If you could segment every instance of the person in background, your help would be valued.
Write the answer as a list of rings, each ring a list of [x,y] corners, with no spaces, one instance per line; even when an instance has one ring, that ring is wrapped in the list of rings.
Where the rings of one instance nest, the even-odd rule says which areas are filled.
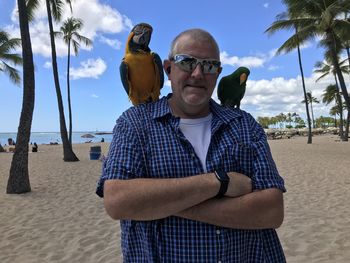
[[[38,152],[38,146],[36,142],[35,141],[32,147],[32,152]]]
[[[171,83],[172,93],[153,103],[142,104],[125,111],[117,121],[108,155],[103,164],[102,175],[97,186],[96,193],[103,198],[106,211],[114,220],[120,220],[121,228],[121,244],[124,262],[259,262],[280,263],[285,261],[283,250],[275,230],[282,224],[284,215],[283,195],[285,191],[284,182],[278,172],[270,151],[264,131],[251,115],[242,110],[223,107],[216,103],[211,97],[221,71],[220,54],[217,43],[210,33],[201,29],[190,29],[181,33],[173,40],[168,58],[164,62],[164,69]]]

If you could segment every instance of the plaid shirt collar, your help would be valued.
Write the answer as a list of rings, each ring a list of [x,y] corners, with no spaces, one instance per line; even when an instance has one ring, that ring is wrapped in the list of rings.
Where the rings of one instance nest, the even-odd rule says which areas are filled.
[[[237,118],[242,116],[240,110],[236,110],[231,108],[223,107],[221,106],[212,99],[211,98],[209,102],[210,104],[210,109],[214,117],[219,119],[222,122],[226,124],[230,123],[233,119]],[[171,110],[168,103],[168,99],[170,99],[172,95],[172,93],[170,93],[166,96],[161,98],[157,103],[153,104],[154,106],[152,115],[153,119],[161,118],[165,118],[169,116],[172,116]]]

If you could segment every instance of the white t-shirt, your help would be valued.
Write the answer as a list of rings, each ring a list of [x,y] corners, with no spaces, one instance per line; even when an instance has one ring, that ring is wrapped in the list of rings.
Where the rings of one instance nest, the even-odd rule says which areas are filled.
[[[211,138],[211,127],[212,115],[211,113],[207,116],[202,118],[192,119],[180,119],[179,127],[185,136],[189,141],[193,147],[196,154],[200,160],[203,168],[206,173],[206,158]]]

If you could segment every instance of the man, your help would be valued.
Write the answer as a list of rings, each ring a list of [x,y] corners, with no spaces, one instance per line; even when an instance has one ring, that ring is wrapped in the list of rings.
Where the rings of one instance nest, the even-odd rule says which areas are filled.
[[[164,61],[164,67],[172,86],[172,93],[156,102],[133,107],[126,111],[118,120],[114,130],[114,136],[97,190],[97,194],[104,197],[104,202],[107,213],[114,219],[120,220],[122,233],[121,242],[124,262],[286,262],[275,229],[280,226],[283,220],[283,194],[285,190],[283,180],[279,175],[271,155],[263,130],[250,115],[243,111],[219,106],[211,97],[221,70],[218,44],[209,33],[200,29],[192,29],[183,32],[172,41],[169,59]]]

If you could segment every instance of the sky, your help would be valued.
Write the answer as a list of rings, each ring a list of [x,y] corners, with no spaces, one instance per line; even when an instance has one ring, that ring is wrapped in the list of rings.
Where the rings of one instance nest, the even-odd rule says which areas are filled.
[[[275,52],[294,32],[280,31],[271,36],[263,32],[276,20],[276,16],[287,9],[279,0],[254,0],[238,1],[226,0],[218,1],[196,0],[190,1],[186,0],[168,1],[155,0],[143,1],[130,0],[126,1],[116,0],[73,0],[73,14],[69,8],[65,9],[62,21],[71,16],[82,19],[84,24],[80,34],[93,40],[93,47],[85,47],[82,43],[78,56],[71,56],[70,78],[73,119],[73,131],[112,131],[117,118],[132,105],[125,92],[119,76],[119,66],[124,54],[126,39],[132,27],[141,22],[149,23],[154,28],[149,48],[163,59],[167,57],[171,42],[178,33],[190,28],[201,28],[210,32],[216,39],[220,48],[220,57],[223,68],[220,78],[233,72],[240,66],[248,67],[251,72],[247,83],[246,92],[240,107],[254,116],[275,116],[281,113],[295,112],[305,119],[305,106],[302,102],[303,94],[299,65],[296,51],[276,56]],[[45,2],[43,1],[36,13],[36,18],[30,25],[31,38],[34,55],[35,73],[35,106],[32,125],[32,132],[59,132],[59,116],[51,63],[51,53]],[[7,76],[0,72],[0,132],[17,132],[22,104],[23,91],[22,82],[19,86],[13,85]],[[321,95],[327,86],[334,83],[333,78],[326,78],[316,83],[318,76],[313,73],[315,62],[323,60],[323,49],[317,46],[317,42],[309,42],[302,47],[301,52],[306,85],[306,89],[321,101]],[[9,32],[12,37],[20,37],[16,0],[0,0],[0,29]],[[67,86],[67,46],[58,38],[56,44],[61,89],[64,102],[66,122],[68,123]],[[321,103],[314,105],[314,116],[329,116],[329,107]],[[170,83],[165,76],[165,83],[160,96],[166,96],[171,90]],[[54,24],[54,31],[59,31],[61,23]],[[215,88],[212,98],[218,101]]]

